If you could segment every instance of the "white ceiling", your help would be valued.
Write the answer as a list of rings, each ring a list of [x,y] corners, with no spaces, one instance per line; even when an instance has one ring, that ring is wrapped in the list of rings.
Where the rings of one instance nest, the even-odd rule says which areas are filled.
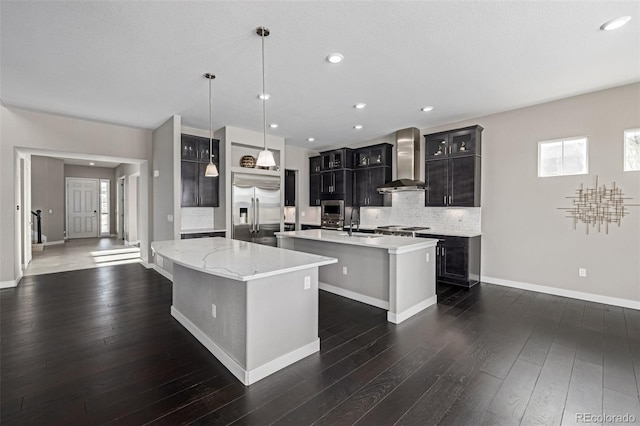
[[[280,124],[267,132],[285,137],[288,143],[315,148],[342,145],[373,139],[406,127],[425,127],[525,106],[640,80],[640,3],[636,1],[469,1],[361,2],[357,1],[253,2],[75,2],[1,1],[1,62],[0,99],[7,105],[150,129],[156,128],[172,114],[182,115],[183,125],[208,129],[208,87],[202,73],[214,72],[214,128],[230,125],[262,132],[261,101],[260,39],[255,33],[256,26],[268,26],[272,33],[266,40],[266,91],[273,96],[267,103],[267,122]],[[602,23],[620,15],[631,15],[633,20],[619,30],[606,32],[598,30]],[[324,58],[331,52],[341,52],[345,58],[341,64],[331,65]],[[368,104],[362,111],[352,108],[357,101]],[[430,114],[419,111],[425,105],[436,106]],[[364,125],[363,130],[353,130],[355,123]],[[312,135],[314,143],[305,142]]]

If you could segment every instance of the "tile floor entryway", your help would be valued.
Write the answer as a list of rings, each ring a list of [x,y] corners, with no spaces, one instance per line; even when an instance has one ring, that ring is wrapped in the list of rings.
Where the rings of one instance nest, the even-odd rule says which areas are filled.
[[[140,250],[138,246],[125,245],[123,240],[111,237],[93,238],[69,240],[64,244],[46,246],[43,251],[33,251],[32,260],[24,271],[24,275],[28,276],[67,271],[93,268],[97,267],[140,262]]]

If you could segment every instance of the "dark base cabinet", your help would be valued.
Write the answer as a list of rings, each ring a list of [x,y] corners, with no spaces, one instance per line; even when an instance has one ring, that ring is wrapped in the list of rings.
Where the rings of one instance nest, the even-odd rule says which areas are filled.
[[[439,242],[436,248],[436,279],[437,283],[441,283],[457,285],[469,288],[476,284],[480,281],[481,240],[481,236],[469,237],[461,237],[421,234],[420,237],[427,238],[438,238]]]
[[[215,232],[193,233],[191,233],[181,234],[181,239],[193,239],[197,238],[218,237],[225,237],[226,233],[225,231],[217,231]]]

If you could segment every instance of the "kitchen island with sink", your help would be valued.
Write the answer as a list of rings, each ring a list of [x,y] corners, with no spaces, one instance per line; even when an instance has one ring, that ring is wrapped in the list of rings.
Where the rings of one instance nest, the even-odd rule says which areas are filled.
[[[204,238],[198,239],[152,242],[153,253],[173,261],[173,302],[170,313],[244,384],[249,385],[319,350],[318,325],[318,267],[338,262],[335,258],[286,250],[247,242],[223,238]]]
[[[436,239],[415,238],[374,234],[354,233],[321,229],[315,230],[282,232],[276,233],[279,247],[296,251],[338,258],[338,262],[322,268],[319,272],[319,288],[343,296],[388,310],[387,318],[390,322],[399,323],[405,320],[436,303],[435,256]]]

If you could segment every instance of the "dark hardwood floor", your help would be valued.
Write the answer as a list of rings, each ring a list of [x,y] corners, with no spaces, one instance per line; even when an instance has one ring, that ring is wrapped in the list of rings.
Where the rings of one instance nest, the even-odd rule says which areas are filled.
[[[251,386],[245,388],[219,362],[170,316],[171,283],[160,275],[137,264],[25,277],[17,288],[0,290],[1,329],[0,376],[0,422],[4,425],[76,424],[169,425],[191,424],[300,425],[480,425],[544,425],[581,423],[577,415],[631,415],[640,424],[640,315],[638,311],[480,283],[468,292],[454,287],[438,287],[438,305],[399,325],[387,323],[385,311],[321,291],[319,326],[321,351]]]

